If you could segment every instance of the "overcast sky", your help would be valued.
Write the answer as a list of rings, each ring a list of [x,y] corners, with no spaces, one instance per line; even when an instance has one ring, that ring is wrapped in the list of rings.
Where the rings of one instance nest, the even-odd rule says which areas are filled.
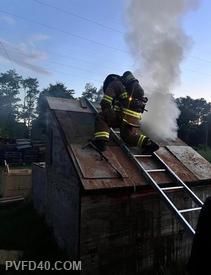
[[[107,74],[112,73],[122,74],[126,70],[135,70],[133,59],[130,55],[128,46],[124,39],[127,29],[125,21],[125,0],[108,0],[104,1],[94,0],[5,0],[0,0],[0,60],[1,64],[0,73],[15,67],[17,72],[25,77],[29,76],[38,78],[40,85],[40,89],[47,87],[49,83],[63,82],[67,87],[76,90],[76,95],[80,95],[84,88],[86,82],[91,82],[99,89]],[[204,97],[207,101],[211,101],[211,22],[210,18],[211,6],[211,1],[203,0],[198,10],[188,14],[184,21],[184,29],[192,38],[194,42],[192,48],[181,65],[181,84],[171,92],[177,97],[189,95],[194,98]]]

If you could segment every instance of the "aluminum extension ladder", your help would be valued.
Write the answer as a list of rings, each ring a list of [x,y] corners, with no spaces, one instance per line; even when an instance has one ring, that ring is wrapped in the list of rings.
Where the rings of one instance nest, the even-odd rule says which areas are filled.
[[[202,209],[203,203],[189,187],[177,176],[174,172],[155,152],[151,155],[139,155],[133,154],[127,146],[119,136],[117,131],[116,133],[111,127],[111,133],[112,137],[115,141],[123,150],[133,162],[144,176],[149,183],[153,186],[155,190],[159,193],[169,209],[171,210],[178,220],[191,235],[195,235],[195,231],[187,220],[182,214],[193,211],[198,211]],[[182,189],[188,194],[190,199],[196,203],[197,207],[182,209],[178,209],[170,199],[167,195],[166,191],[175,190],[179,190],[177,189]],[[151,174],[154,172],[165,172],[169,174],[174,181],[175,186],[167,187],[160,187],[158,183],[153,179]],[[161,164],[163,168],[161,169],[145,169],[142,164],[138,160],[138,158],[153,158]],[[95,112],[93,113],[98,113],[96,108],[86,97],[86,101],[89,107]]]

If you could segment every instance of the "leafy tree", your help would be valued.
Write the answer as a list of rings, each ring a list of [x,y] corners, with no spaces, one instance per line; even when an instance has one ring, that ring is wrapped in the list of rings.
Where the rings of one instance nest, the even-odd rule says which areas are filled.
[[[206,159],[211,163],[211,151],[210,147],[201,145],[199,147],[198,145],[197,151],[200,155]]]
[[[36,110],[35,106],[37,98],[37,96],[39,93],[38,87],[39,85],[37,79],[33,78],[29,78],[22,80],[22,85],[24,89],[25,93],[24,100],[23,108],[21,116],[24,120],[24,124],[28,127],[30,133],[31,128],[32,124],[32,120],[35,119],[36,115]]]
[[[104,94],[102,85],[97,92],[97,96],[96,100],[97,104],[98,102],[99,104],[102,99]]]
[[[97,89],[97,88],[93,86],[94,85],[90,83],[86,83],[85,87],[85,91],[82,94],[82,96],[87,98],[89,100],[93,102],[95,102],[96,101],[98,96]]]
[[[58,83],[54,84],[50,84],[48,88],[43,90],[42,94],[45,94],[47,96],[58,97],[62,98],[66,98],[73,99],[74,93],[75,93],[73,89],[69,89],[62,83]]]
[[[35,137],[41,136],[45,137],[46,131],[46,127],[45,123],[46,119],[46,97],[57,97],[61,98],[74,99],[74,93],[75,93],[73,89],[69,89],[62,83],[57,83],[54,85],[50,84],[48,88],[44,89],[39,95],[37,106],[38,117],[33,123],[32,132],[32,136],[37,136]]]
[[[206,100],[202,98],[200,99],[193,99],[189,96],[184,98],[183,97],[176,99],[177,104],[181,112],[179,117],[178,120],[179,131],[178,133],[180,138],[182,139],[190,145],[193,146],[200,144],[205,144],[206,140],[206,127],[208,115],[210,111],[211,105],[211,104],[206,102]]]
[[[20,91],[20,86],[22,79],[22,77],[17,74],[14,70],[10,70],[5,73],[1,73],[0,76],[0,136],[5,137],[14,137],[15,135],[15,130],[17,122],[18,114],[18,108],[21,106],[17,103],[21,100],[18,96]]]
[[[38,99],[38,103],[37,106],[39,115],[42,113],[45,108],[45,98],[48,97],[53,97],[66,98],[73,99],[74,97],[74,93],[75,93],[73,89],[69,89],[62,83],[57,83],[54,85],[50,84],[48,88],[44,89],[40,94]]]
[[[208,145],[211,149],[211,110],[207,116],[207,120],[205,126],[205,145]]]

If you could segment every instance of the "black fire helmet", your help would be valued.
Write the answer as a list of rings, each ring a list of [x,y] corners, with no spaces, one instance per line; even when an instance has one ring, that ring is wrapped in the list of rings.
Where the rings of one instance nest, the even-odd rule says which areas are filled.
[[[120,79],[122,78],[118,75],[114,74],[109,74],[104,81],[103,85],[103,89],[104,93],[110,83],[114,80],[116,79]]]
[[[140,99],[142,100],[144,95],[144,91],[139,82],[130,71],[125,71],[121,78],[122,82],[126,88],[129,94],[129,96],[132,96],[133,98]]]
[[[127,89],[127,86],[134,82],[138,82],[138,81],[130,71],[126,71],[126,73],[125,71],[121,78],[122,82],[125,86]]]

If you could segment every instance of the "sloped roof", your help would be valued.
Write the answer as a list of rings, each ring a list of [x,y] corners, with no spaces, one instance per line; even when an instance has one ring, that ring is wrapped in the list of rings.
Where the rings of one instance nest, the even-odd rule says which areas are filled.
[[[95,116],[92,112],[84,103],[80,103],[80,101],[76,100],[48,97],[47,100],[49,108],[54,114],[55,119],[57,120],[59,129],[62,133],[63,141],[67,149],[70,156],[74,163],[83,186],[85,190],[143,186],[148,185],[145,179],[119,146],[115,144],[112,140],[105,153],[106,157],[110,160],[111,164],[108,164],[105,160],[101,158],[98,152],[86,145],[89,139],[93,137]],[[192,183],[207,180],[211,180],[211,164],[204,159],[195,151],[177,138],[176,142],[160,143],[161,146],[157,153],[183,181]],[[156,172],[154,175],[157,182],[161,184],[166,183],[171,183],[172,179],[162,172]],[[142,163],[146,169],[152,169],[159,168],[156,163],[146,158]],[[122,180],[112,166],[115,166],[122,175]]]

